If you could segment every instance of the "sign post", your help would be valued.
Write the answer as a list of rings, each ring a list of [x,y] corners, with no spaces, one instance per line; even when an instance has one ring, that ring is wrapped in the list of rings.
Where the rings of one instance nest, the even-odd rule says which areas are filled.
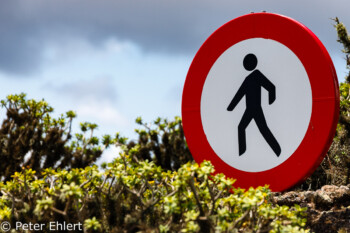
[[[255,187],[268,184],[273,191],[285,190],[303,181],[316,169],[324,157],[333,139],[339,114],[339,96],[338,83],[335,70],[329,54],[321,42],[310,30],[300,23],[288,17],[269,13],[252,13],[232,20],[221,27],[208,38],[198,51],[189,69],[183,91],[182,114],[184,130],[187,142],[193,156],[197,163],[207,159],[212,162],[217,172],[221,172],[230,177],[237,179],[236,186],[244,188]]]

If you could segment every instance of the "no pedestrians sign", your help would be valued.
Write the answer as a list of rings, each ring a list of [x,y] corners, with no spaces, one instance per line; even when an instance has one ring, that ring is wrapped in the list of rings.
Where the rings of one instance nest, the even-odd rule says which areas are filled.
[[[183,125],[188,145],[196,161],[211,160],[217,171],[237,179],[236,186],[244,188],[255,187],[268,184],[273,191],[283,191],[302,181],[315,170],[325,156],[334,135],[339,113],[339,94],[336,73],[330,57],[322,43],[310,30],[300,23],[288,17],[269,13],[252,13],[235,19],[227,23],[214,32],[199,49],[189,69],[183,91],[182,108]]]

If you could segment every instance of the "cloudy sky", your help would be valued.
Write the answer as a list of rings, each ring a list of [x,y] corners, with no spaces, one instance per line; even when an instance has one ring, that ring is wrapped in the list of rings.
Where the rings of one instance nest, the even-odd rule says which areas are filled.
[[[335,65],[339,80],[343,80],[346,71],[344,58],[331,18],[337,17],[350,28],[349,0],[296,0],[292,1],[278,0],[243,0],[117,0],[5,0],[0,2],[0,99],[5,98],[9,94],[24,92],[31,98],[44,98],[54,107],[57,114],[72,110],[77,111],[78,119],[74,122],[88,121],[98,123],[100,134],[118,132],[131,138],[136,137],[132,130],[136,127],[134,121],[137,116],[142,116],[148,123],[159,116],[171,119],[181,113],[181,94],[187,71],[196,52],[208,36],[219,27],[230,20],[247,13],[264,11],[282,14],[294,18],[312,30],[324,44],[331,56]]]

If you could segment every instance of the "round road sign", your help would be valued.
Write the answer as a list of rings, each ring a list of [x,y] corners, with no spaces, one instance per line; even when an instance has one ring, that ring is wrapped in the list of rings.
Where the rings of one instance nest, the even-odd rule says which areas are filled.
[[[216,170],[238,180],[235,185],[243,188],[254,187],[269,184],[273,191],[285,190],[301,182],[315,170],[325,156],[334,135],[339,113],[339,102],[338,83],[334,66],[328,53],[320,41],[310,30],[300,23],[288,17],[269,13],[252,13],[235,19],[227,23],[214,32],[199,49],[189,69],[183,91],[182,108],[183,125],[188,145],[196,161],[211,160]]]

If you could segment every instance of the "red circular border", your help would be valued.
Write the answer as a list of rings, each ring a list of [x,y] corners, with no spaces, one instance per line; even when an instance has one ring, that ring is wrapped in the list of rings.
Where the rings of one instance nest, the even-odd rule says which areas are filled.
[[[225,24],[214,32],[201,47],[193,60],[187,75],[182,96],[182,115],[184,131],[188,145],[195,160],[200,163],[204,160],[210,160],[215,167],[216,172],[222,172],[227,176],[237,179],[235,186],[245,188],[261,186],[269,184],[272,191],[282,191],[290,188],[306,179],[319,165],[328,150],[334,135],[339,115],[339,90],[337,76],[331,59],[327,51],[321,42],[310,30],[300,23],[290,18],[280,15],[269,13],[251,13],[237,18]],[[221,54],[236,43],[251,38],[263,38],[275,40],[291,49],[302,63],[308,75],[312,91],[312,112],[309,125],[303,140],[295,152],[283,163],[269,170],[258,172],[247,172],[236,169],[225,163],[212,149],[205,135],[202,124],[200,112],[200,106],[202,90],[209,71]]]

